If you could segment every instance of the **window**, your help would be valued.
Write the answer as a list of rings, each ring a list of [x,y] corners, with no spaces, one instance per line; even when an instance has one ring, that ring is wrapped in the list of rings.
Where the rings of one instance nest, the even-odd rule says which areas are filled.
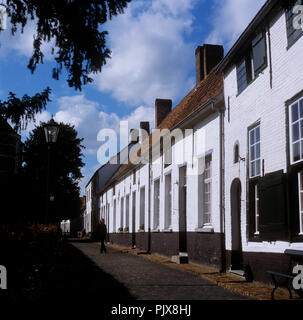
[[[125,219],[123,219],[124,203],[124,198],[122,198],[121,201],[120,206],[121,204],[120,211],[120,229],[123,229],[124,222],[123,220]]]
[[[259,233],[259,194],[258,187],[259,186],[255,185],[255,235],[258,235]]]
[[[250,46],[246,53],[240,62],[237,66],[237,75],[238,93],[241,93],[250,83],[267,65],[266,39],[265,32],[261,31],[263,32],[258,33],[256,37],[252,41]]]
[[[125,228],[128,228],[124,231],[129,231],[129,195],[127,195],[126,198],[126,205],[125,220]]]
[[[154,230],[158,229],[159,227],[159,218],[160,200],[160,181],[159,179],[154,182],[154,219],[153,224]]]
[[[303,171],[299,171],[301,172],[298,172],[298,183],[299,201],[299,234],[302,235],[303,235]]]
[[[251,66],[250,57],[243,59],[237,67],[237,77],[238,89],[238,93],[241,93],[248,85],[251,81],[252,80],[251,73]]]
[[[259,125],[249,131],[249,168],[250,178],[253,178],[259,176],[261,171],[261,167],[260,148],[260,125]]]
[[[113,215],[113,232],[116,232],[116,200],[114,200]]]
[[[172,191],[171,174],[167,174],[165,178],[165,229],[167,229],[171,228],[172,220]]]
[[[133,175],[133,183],[135,186],[136,182],[136,170],[134,170]]]
[[[292,163],[297,162],[303,159],[303,97],[292,104],[290,106],[290,111],[289,109],[290,115],[290,137],[291,143],[290,141],[291,147],[291,161]]]
[[[302,36],[303,32],[302,28],[294,28],[294,19],[297,15],[298,14],[294,13],[293,12],[294,7],[293,7],[287,11],[286,12],[286,23],[287,33],[288,47],[292,46],[298,39]],[[303,0],[300,0],[296,1],[295,5],[301,5],[303,4]]]
[[[204,180],[203,182],[204,186],[203,207],[203,225],[207,225],[211,224],[211,185],[212,167],[211,169],[212,160],[211,156],[207,156],[205,160]]]
[[[252,44],[252,53],[253,59],[254,73],[255,77],[264,67],[266,67],[267,62],[266,49],[266,42],[265,33],[263,32],[261,33],[260,33],[253,39]]]
[[[140,230],[144,230],[145,213],[145,187],[142,187],[140,191]]]

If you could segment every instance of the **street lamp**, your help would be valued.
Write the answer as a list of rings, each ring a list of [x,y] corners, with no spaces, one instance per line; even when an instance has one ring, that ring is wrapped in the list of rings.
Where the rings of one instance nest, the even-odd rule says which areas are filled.
[[[46,196],[46,205],[45,220],[45,224],[47,224],[48,220],[49,204],[49,200],[54,201],[54,198],[52,194],[52,199],[50,199],[49,190],[49,186],[50,166],[50,154],[51,144],[56,143],[58,137],[59,131],[59,126],[52,118],[49,122],[44,125],[44,129],[45,137],[47,144],[47,150],[48,148],[47,155],[47,175]]]
[[[44,130],[47,144],[48,143],[56,143],[58,136],[59,131],[59,127],[57,123],[52,118],[49,122],[44,125]]]

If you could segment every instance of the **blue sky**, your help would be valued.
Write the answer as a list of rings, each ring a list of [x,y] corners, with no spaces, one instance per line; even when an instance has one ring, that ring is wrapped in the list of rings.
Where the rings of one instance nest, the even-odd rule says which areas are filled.
[[[81,92],[68,87],[64,73],[58,82],[50,77],[54,62],[51,52],[51,44],[46,43],[43,47],[45,58],[44,65],[39,65],[33,75],[26,67],[32,52],[34,25],[30,24],[22,35],[11,36],[9,30],[5,30],[0,33],[0,99],[5,100],[10,90],[20,96],[27,94],[31,95],[41,91],[49,85],[52,90],[52,102],[48,104],[46,111],[37,116],[37,122],[49,120],[52,114],[56,120],[75,125],[78,135],[84,139],[84,158],[85,166],[82,171],[84,177],[80,183],[82,195],[85,185],[93,173],[100,165],[97,160],[97,151],[101,144],[97,139],[98,131],[107,127],[118,131],[120,120],[128,121],[130,129],[138,127],[140,121],[150,121],[154,127],[154,99],[159,98],[172,98],[174,107],[195,86],[194,51],[197,46],[205,43],[224,44],[225,54],[266,0],[133,0],[123,14],[114,18],[104,26],[108,32],[107,43],[112,52],[112,56],[100,74],[94,76],[94,83],[85,86]],[[21,134],[24,140],[35,124],[32,124]]]

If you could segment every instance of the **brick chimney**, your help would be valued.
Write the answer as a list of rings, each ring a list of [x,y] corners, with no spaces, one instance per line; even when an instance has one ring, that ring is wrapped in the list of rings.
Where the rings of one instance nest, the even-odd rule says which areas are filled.
[[[155,125],[157,128],[160,124],[169,113],[171,112],[172,108],[172,100],[168,99],[156,99],[155,102]]]
[[[148,134],[149,134],[149,130],[150,130],[149,126],[149,122],[147,121],[141,121],[140,124],[140,129],[142,129],[146,131],[147,133]]]
[[[223,46],[219,45],[215,45],[205,44],[203,46],[199,46],[197,47],[195,52],[196,62],[196,84],[204,80],[209,73],[212,69],[214,67],[223,59],[224,55],[224,51]]]
[[[130,129],[130,143],[138,143],[139,141],[139,130],[137,129]]]

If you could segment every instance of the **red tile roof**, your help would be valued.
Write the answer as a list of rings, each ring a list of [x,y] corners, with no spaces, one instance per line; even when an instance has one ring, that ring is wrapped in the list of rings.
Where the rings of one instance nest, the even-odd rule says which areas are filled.
[[[172,110],[160,124],[156,129],[167,129],[171,130],[183,120],[189,116],[200,107],[204,105],[211,100],[223,92],[223,74],[215,74],[213,69],[208,76],[190,91],[187,96],[183,98],[179,104]],[[128,164],[124,164],[115,174],[107,185],[108,186],[112,182],[119,179],[125,173],[136,167],[137,166],[129,162]],[[150,146],[152,134],[149,136],[150,140]]]

